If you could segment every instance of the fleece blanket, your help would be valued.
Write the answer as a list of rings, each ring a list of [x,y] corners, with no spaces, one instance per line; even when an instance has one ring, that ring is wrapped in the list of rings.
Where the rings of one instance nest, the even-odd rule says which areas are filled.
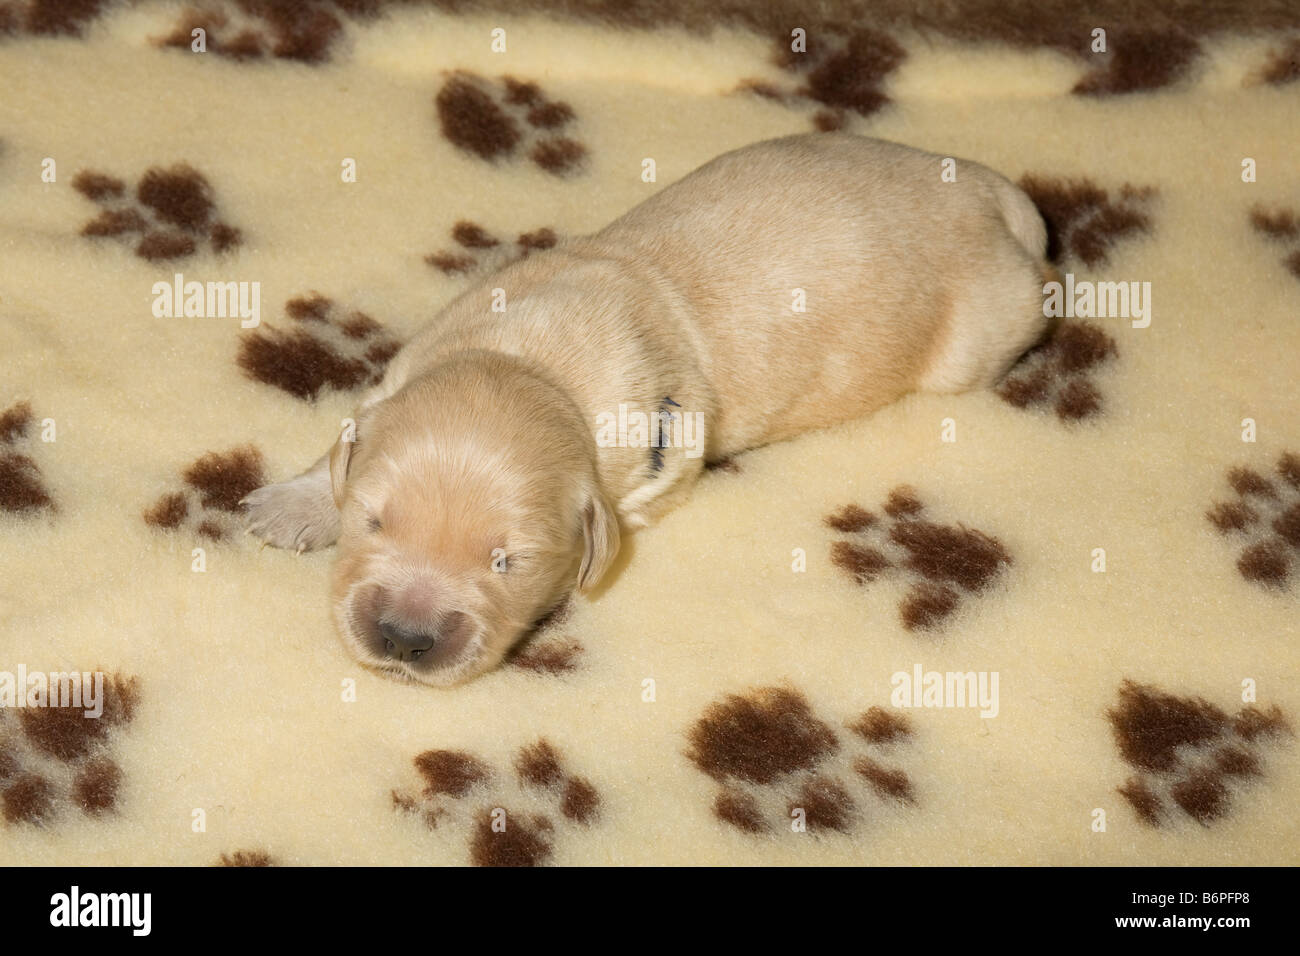
[[[1295,723],[1300,714],[1300,167],[1300,13],[1294,5],[931,3],[604,4],[589,0],[382,2],[2,0],[0,31],[0,862],[8,864],[1293,864],[1300,861]],[[239,499],[258,484],[293,475],[323,451],[397,347],[475,276],[603,224],[720,152],[775,135],[838,128],[986,163],[1024,186],[1044,212],[1062,282],[1043,293],[1060,326],[994,390],[955,396],[915,395],[864,420],[713,463],[687,504],[629,540],[608,583],[544,620],[501,670],[450,691],[392,683],[357,666],[332,631],[325,583],[331,554],[265,550],[242,532]]]

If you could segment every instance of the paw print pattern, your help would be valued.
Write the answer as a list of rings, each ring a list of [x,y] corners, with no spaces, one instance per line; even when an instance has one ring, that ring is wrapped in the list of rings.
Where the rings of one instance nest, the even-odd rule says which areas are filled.
[[[1074,422],[1097,415],[1103,408],[1103,398],[1089,374],[1116,357],[1118,352],[1114,339],[1093,323],[1081,322],[1060,322],[1051,337],[1021,358],[998,387],[997,394],[1008,404],[1021,409],[1050,407],[1063,422]]]
[[[364,13],[363,7],[374,7],[365,0],[320,0],[304,3],[285,3],[272,0],[238,0],[234,4],[206,1],[202,7],[190,8],[182,12],[170,34],[155,41],[159,47],[193,51],[194,30],[203,29],[205,53],[242,62],[259,60],[267,56],[309,64],[320,64],[330,59],[332,45],[342,35],[343,27],[339,14]]]
[[[475,223],[461,219],[451,229],[451,237],[460,249],[451,251],[443,250],[425,256],[425,263],[449,275],[462,275],[493,270],[526,256],[532,251],[553,248],[559,240],[557,234],[547,226],[533,232],[521,233],[512,245],[500,240]]]
[[[285,312],[294,325],[285,331],[266,324],[244,336],[240,342],[236,363],[250,379],[275,387],[303,401],[312,401],[326,388],[343,391],[352,390],[376,384],[381,380],[388,363],[401,347],[380,322],[360,311],[337,308],[332,300],[316,293],[286,301]]]
[[[1272,51],[1259,76],[1262,81],[1270,85],[1281,86],[1300,80],[1300,35],[1293,38],[1280,49]]]
[[[34,417],[30,402],[19,402],[0,414],[0,510],[17,514],[31,514],[46,510],[55,511],[54,501],[44,484],[38,464],[30,453],[35,448],[32,436]]]
[[[0,38],[10,35],[20,35],[24,32],[33,36],[62,36],[79,37],[84,35],[84,28],[102,14],[109,5],[107,0],[79,0],[75,2],[64,2],[56,0],[4,0],[0,4]]]
[[[1086,61],[1091,68],[1072,89],[1073,94],[1102,97],[1154,90],[1169,86],[1185,76],[1201,52],[1201,45],[1195,37],[1175,26],[1152,28],[1146,24],[1111,26],[1105,53],[1095,53],[1089,47],[1089,31],[1080,31],[1058,45]]]
[[[69,675],[57,683],[46,675],[28,674],[27,686],[14,687],[15,699],[22,698],[26,706],[0,706],[0,816],[6,824],[50,825],[64,810],[75,809],[90,817],[100,817],[116,807],[123,775],[113,756],[117,735],[133,718],[138,700],[138,679],[102,674],[102,713],[87,718],[87,697],[77,696],[97,672],[90,671],[73,681]],[[33,680],[42,677],[42,683],[34,688]]]
[[[1247,467],[1233,467],[1227,471],[1226,480],[1237,496],[1233,500],[1216,502],[1205,514],[1214,528],[1222,534],[1243,537],[1249,542],[1238,558],[1237,567],[1242,576],[1248,580],[1269,587],[1282,588],[1287,586],[1300,546],[1300,456],[1287,451],[1277,460],[1275,480]]]
[[[206,241],[214,252],[223,253],[242,243],[242,231],[217,219],[213,190],[206,177],[189,165],[182,163],[167,169],[152,167],[140,178],[131,200],[123,180],[97,171],[83,170],[74,177],[72,184],[84,196],[97,204],[102,212],[83,226],[81,235],[92,238],[112,238],[135,246],[136,255],[150,261],[172,260],[196,254],[200,242]]]
[[[1047,257],[1056,264],[1077,259],[1090,269],[1104,265],[1113,247],[1119,240],[1152,232],[1153,223],[1148,207],[1155,194],[1155,187],[1135,187],[1126,183],[1119,189],[1117,201],[1112,201],[1109,191],[1086,178],[1062,179],[1027,174],[1018,183],[1036,205],[1046,224],[1048,235]]]
[[[1268,209],[1262,206],[1257,206],[1252,209],[1250,216],[1253,227],[1266,238],[1280,244],[1289,244],[1292,251],[1281,261],[1296,278],[1300,279],[1300,219],[1294,211],[1286,208]]]
[[[512,775],[501,773],[470,752],[451,750],[430,750],[417,755],[413,761],[425,785],[419,793],[394,790],[391,797],[396,811],[416,816],[429,828],[451,826],[469,831],[469,860],[476,866],[539,866],[551,860],[556,840],[565,827],[589,827],[599,820],[602,799],[591,781],[566,771],[560,752],[544,738],[520,749],[515,756]]]
[[[720,786],[712,808],[717,819],[746,833],[763,834],[789,827],[792,832],[851,832],[865,817],[863,797],[915,806],[917,797],[907,772],[892,764],[915,736],[909,721],[902,715],[874,706],[848,724],[856,754],[847,749],[834,729],[814,713],[805,696],[793,688],[777,686],[756,689],[744,695],[732,694],[710,704],[688,731],[687,758]]]
[[[181,472],[184,489],[164,494],[142,514],[144,522],[152,528],[176,531],[187,525],[192,534],[213,541],[229,539],[240,527],[241,501],[248,494],[265,484],[262,455],[256,447],[247,444],[222,453],[212,452],[203,455]]]
[[[913,584],[899,606],[903,626],[909,630],[934,630],[959,607],[963,595],[973,595],[985,590],[1012,561],[1011,554],[997,538],[965,526],[938,524],[923,517],[924,507],[915,490],[909,486],[900,486],[891,491],[883,506],[884,518],[853,503],[826,517],[825,524],[833,530],[852,536],[832,543],[830,554],[832,562],[859,584],[865,585],[888,573],[898,573],[910,578]]]
[[[270,867],[278,865],[267,851],[261,850],[238,850],[229,854],[222,853],[218,862],[214,865],[222,867]]]
[[[506,658],[507,666],[537,675],[558,676],[576,671],[582,666],[585,649],[582,644],[570,635],[562,634],[562,629],[571,617],[573,605],[571,598],[566,598],[562,603],[534,624],[532,631],[517,644]]]
[[[843,128],[848,113],[869,117],[891,101],[883,89],[884,79],[906,59],[906,51],[889,35],[865,27],[848,31],[830,25],[809,31],[806,52],[794,52],[789,35],[777,36],[774,50],[776,63],[798,80],[797,85],[782,87],[769,83],[746,80],[738,89],[796,107],[810,103],[821,106],[813,115],[813,127],[825,133]]]
[[[1249,704],[1233,716],[1201,698],[1175,696],[1152,686],[1125,680],[1119,688],[1117,705],[1107,713],[1121,758],[1137,772],[1117,790],[1144,824],[1154,827],[1169,825],[1179,812],[1206,826],[1229,814],[1234,791],[1265,776],[1264,746],[1292,733],[1289,724],[1278,706],[1265,710]]]
[[[494,82],[465,70],[450,73],[434,101],[443,137],[460,149],[489,161],[512,159],[523,152],[537,166],[555,175],[564,175],[580,170],[588,151],[582,143],[562,133],[577,117],[568,103],[549,100],[537,84],[506,77]]]

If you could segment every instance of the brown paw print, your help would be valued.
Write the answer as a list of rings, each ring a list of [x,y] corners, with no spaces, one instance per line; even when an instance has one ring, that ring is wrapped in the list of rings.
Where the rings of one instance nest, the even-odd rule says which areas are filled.
[[[262,454],[255,446],[247,445],[222,453],[212,452],[203,455],[181,472],[185,487],[181,490],[164,494],[142,514],[143,520],[151,527],[167,530],[179,530],[185,524],[191,533],[212,541],[221,541],[234,536],[242,527],[240,519],[242,499],[265,483]]]
[[[1100,97],[1156,90],[1172,84],[1187,75],[1191,65],[1201,53],[1201,45],[1197,39],[1178,27],[1170,25],[1155,29],[1149,27],[1128,25],[1108,30],[1106,53],[1093,53],[1090,48],[1090,30],[1079,31],[1074,37],[1074,51],[1093,68],[1072,88],[1074,94]]]
[[[1282,261],[1284,265],[1296,278],[1300,278],[1300,219],[1294,211],[1286,208],[1269,209],[1262,206],[1257,206],[1252,209],[1250,216],[1252,224],[1257,232],[1273,242],[1291,245],[1291,251]]]
[[[1117,789],[1144,824],[1155,827],[1167,825],[1179,811],[1206,826],[1230,813],[1233,792],[1264,776],[1264,745],[1293,734],[1279,707],[1264,710],[1252,705],[1244,706],[1234,717],[1201,698],[1175,696],[1152,686],[1125,680],[1119,688],[1117,706],[1107,712],[1121,757],[1138,772]]]
[[[1281,86],[1300,80],[1300,36],[1291,38],[1282,48],[1271,51],[1268,60],[1258,74],[1259,80],[1270,85]]]
[[[83,170],[74,177],[71,185],[102,208],[100,214],[82,227],[81,235],[93,238],[112,238],[134,245],[136,254],[149,262],[187,257],[197,252],[201,241],[207,241],[214,252],[226,252],[243,242],[240,230],[217,219],[213,190],[205,177],[187,164],[179,164],[167,169],[156,167],[148,169],[136,185],[133,200],[121,179],[97,171]]]
[[[382,324],[363,312],[336,307],[333,301],[316,293],[286,301],[285,313],[296,324],[285,331],[266,324],[244,336],[240,342],[236,362],[249,378],[280,389],[299,399],[312,402],[323,389],[346,391],[376,384],[381,380],[388,363],[400,349],[400,343],[390,336]]]
[[[495,237],[478,224],[462,219],[454,225],[450,236],[460,249],[453,251],[444,250],[425,256],[425,263],[449,275],[462,275],[493,270],[526,256],[531,252],[553,248],[558,242],[558,235],[548,227],[520,234],[514,243],[508,243]]]
[[[963,595],[973,595],[985,590],[1012,561],[1010,553],[996,538],[963,525],[941,525],[922,517],[924,508],[915,490],[908,486],[900,486],[891,491],[883,506],[884,518],[853,503],[824,518],[826,526],[852,537],[833,542],[830,553],[832,562],[862,586],[885,574],[898,573],[911,579],[912,586],[898,607],[904,627],[910,630],[933,630],[958,608]]]
[[[261,850],[239,850],[229,854],[222,853],[218,862],[213,865],[223,867],[272,867],[278,865],[267,851]]]
[[[1206,513],[1207,520],[1222,534],[1243,537],[1249,542],[1238,557],[1237,568],[1246,579],[1265,586],[1280,588],[1287,586],[1295,560],[1300,554],[1300,455],[1286,451],[1277,461],[1275,479],[1271,479],[1248,467],[1232,467],[1226,474],[1227,482],[1236,494],[1235,499],[1215,503]]]
[[[1151,232],[1154,224],[1146,207],[1155,195],[1154,187],[1135,187],[1126,183],[1119,189],[1117,201],[1112,201],[1107,190],[1086,178],[1063,179],[1027,174],[1018,183],[1036,205],[1046,224],[1048,233],[1048,258],[1056,264],[1075,259],[1091,268],[1105,265],[1113,245],[1122,239]]]
[[[78,674],[27,674],[26,686],[15,686],[15,699],[27,703],[21,707],[7,702],[0,710],[0,813],[6,823],[48,825],[64,810],[74,808],[91,817],[99,817],[116,807],[123,773],[113,758],[118,733],[132,720],[138,700],[137,679],[90,671]],[[90,697],[98,697],[99,716],[92,715],[98,709]],[[32,686],[35,678],[41,677],[39,689]]]
[[[558,750],[544,738],[517,751],[512,774],[500,773],[471,753],[451,750],[429,750],[414,757],[414,765],[425,783],[421,792],[392,791],[395,810],[418,816],[427,827],[453,826],[469,832],[469,860],[475,866],[538,866],[550,861],[558,834],[565,827],[594,825],[600,816],[601,798],[591,781],[568,773]]]
[[[96,19],[112,5],[110,0],[15,0],[0,3],[0,37],[25,33],[37,36],[82,36],[85,26]]]
[[[549,100],[537,84],[506,77],[495,82],[469,72],[457,71],[449,74],[434,102],[443,136],[454,145],[485,160],[513,159],[518,154],[526,154],[534,164],[556,176],[579,171],[588,152],[583,144],[561,133],[577,118],[568,103]]]
[[[789,32],[776,36],[774,56],[776,63],[800,82],[784,88],[771,83],[747,81],[740,85],[739,91],[752,93],[797,108],[810,104],[820,104],[812,119],[815,128],[826,133],[843,128],[848,112],[868,117],[891,102],[883,89],[884,79],[906,59],[906,51],[887,34],[865,27],[853,29],[829,24],[808,31],[806,52],[794,52]]]
[[[23,401],[0,413],[0,510],[18,514],[30,514],[44,510],[55,511],[55,504],[43,482],[40,469],[30,453],[35,447],[33,435],[35,421],[30,403]]]
[[[1104,399],[1088,373],[1115,358],[1118,352],[1114,338],[1090,322],[1077,321],[1058,324],[1051,337],[1021,358],[998,387],[997,394],[1010,405],[1021,409],[1050,407],[1063,422],[1074,422],[1097,415],[1102,409]]]
[[[731,694],[709,705],[688,731],[688,759],[721,786],[712,809],[718,819],[744,832],[758,834],[789,827],[794,833],[798,822],[809,832],[850,831],[865,818],[860,801],[865,793],[914,806],[917,798],[907,772],[876,759],[886,754],[893,761],[900,746],[910,743],[914,733],[906,716],[874,706],[848,724],[857,753],[845,751],[835,730],[815,714],[804,695],[794,689],[777,686],[757,689],[744,695]]]
[[[157,46],[192,51],[194,29],[204,30],[206,53],[238,61],[255,61],[267,56],[310,64],[320,64],[330,59],[332,46],[344,31],[341,16],[372,13],[377,4],[363,0],[308,0],[304,2],[284,2],[280,0],[240,0],[219,3],[210,1],[187,9],[179,16],[171,33],[154,41]]]
[[[585,650],[582,644],[570,635],[562,633],[563,627],[571,617],[573,606],[571,598],[567,598],[554,609],[535,623],[531,631],[511,650],[505,661],[507,666],[538,675],[559,676],[578,670],[582,665]]]

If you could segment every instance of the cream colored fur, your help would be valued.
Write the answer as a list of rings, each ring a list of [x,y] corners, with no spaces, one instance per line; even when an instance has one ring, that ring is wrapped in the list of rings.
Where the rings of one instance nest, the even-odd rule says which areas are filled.
[[[574,239],[505,267],[460,295],[408,343],[358,409],[355,431],[299,478],[257,490],[247,500],[249,528],[272,545],[305,550],[339,543],[333,595],[339,629],[360,660],[391,673],[432,684],[450,684],[494,667],[528,626],[577,583],[585,591],[600,581],[618,551],[620,529],[646,525],[686,495],[705,462],[870,413],[914,390],[955,392],[992,385],[1044,331],[1041,291],[1046,235],[1030,199],[1006,179],[977,163],[958,160],[953,183],[942,178],[944,156],[853,135],[812,134],[761,142],[716,158],[590,237]],[[606,447],[597,442],[600,416],[617,416],[620,409],[698,417],[704,425],[703,455],[668,446],[657,468],[644,444]],[[380,626],[428,636],[433,646],[412,660],[394,658]]]

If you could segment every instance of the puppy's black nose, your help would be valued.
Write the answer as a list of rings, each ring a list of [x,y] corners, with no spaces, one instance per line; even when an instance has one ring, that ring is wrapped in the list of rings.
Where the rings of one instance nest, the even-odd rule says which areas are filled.
[[[397,625],[381,621],[379,631],[385,642],[385,653],[387,657],[404,661],[416,661],[427,651],[433,648],[435,641],[434,636],[403,628]]]

